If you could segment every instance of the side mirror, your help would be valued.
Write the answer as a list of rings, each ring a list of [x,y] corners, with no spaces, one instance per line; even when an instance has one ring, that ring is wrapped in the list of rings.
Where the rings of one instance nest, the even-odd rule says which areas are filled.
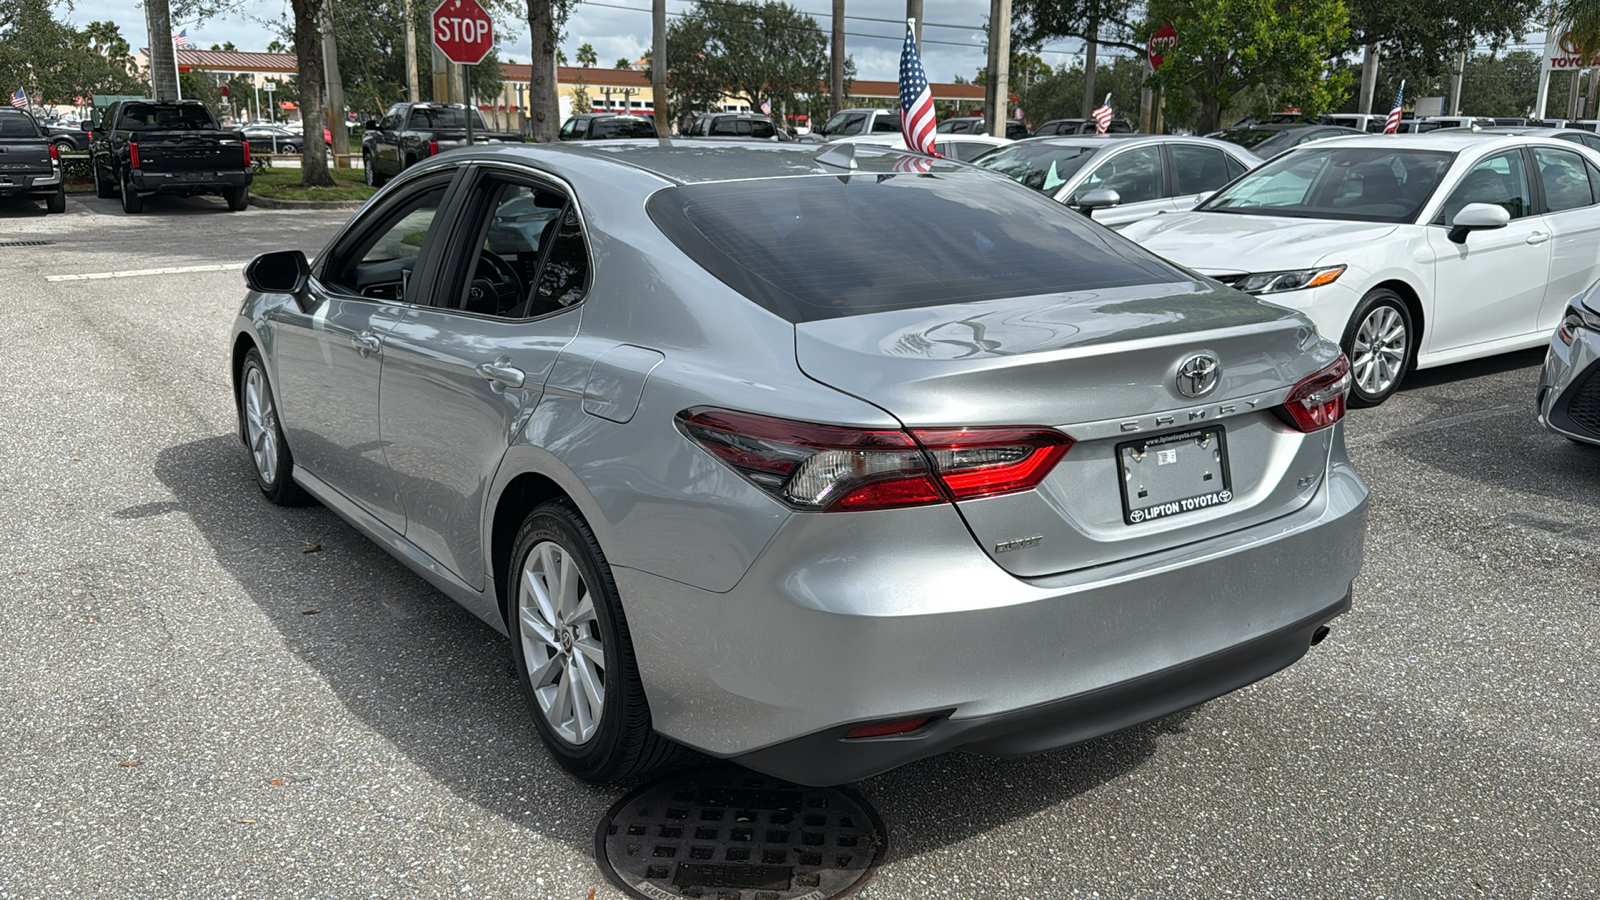
[[[85,133],[90,133],[92,129],[92,125],[90,121],[85,121],[80,124],[80,130]]]
[[[1084,214],[1092,217],[1094,210],[1114,207],[1120,205],[1121,199],[1118,191],[1107,189],[1095,189],[1080,197],[1076,207]]]
[[[245,267],[244,274],[247,285],[251,290],[262,293],[284,293],[299,296],[304,290],[310,275],[309,263],[301,250],[287,250],[262,254],[256,257]]]
[[[376,119],[368,119],[364,124],[364,128],[371,130],[379,130],[379,121]]]
[[[1501,206],[1485,203],[1471,203],[1463,207],[1456,215],[1448,235],[1449,240],[1458,244],[1465,244],[1469,232],[1481,230],[1490,230],[1506,227],[1510,221],[1510,213]]]

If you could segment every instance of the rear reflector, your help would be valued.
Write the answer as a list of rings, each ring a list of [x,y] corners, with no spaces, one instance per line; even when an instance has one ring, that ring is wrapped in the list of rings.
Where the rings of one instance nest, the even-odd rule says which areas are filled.
[[[243,162],[246,168],[252,167],[252,154],[250,145],[248,141],[242,141],[243,155]]]
[[[1072,438],[1048,428],[1028,427],[898,430],[853,428],[792,421],[750,413],[704,408],[680,412],[677,422],[685,433],[735,471],[779,501],[802,511],[839,511],[882,509],[934,504],[1029,490],[1037,486],[1072,445]]]
[[[128,143],[129,151],[129,167],[133,169],[137,169],[141,168],[140,155],[137,141]]]
[[[844,735],[845,739],[853,739],[879,737],[908,733],[921,728],[930,721],[931,717],[925,716],[918,718],[888,722],[876,723],[858,726],[851,729]]]
[[[1298,383],[1291,391],[1285,401],[1285,408],[1296,428],[1303,432],[1311,432],[1333,425],[1345,415],[1347,397],[1351,387],[1350,368],[1348,358],[1341,354],[1333,363]]]
[[[429,156],[436,155],[439,153],[437,141],[429,141],[428,146]]]
[[[49,152],[52,162],[59,164],[60,160],[60,152],[59,147],[53,143],[49,145]]]

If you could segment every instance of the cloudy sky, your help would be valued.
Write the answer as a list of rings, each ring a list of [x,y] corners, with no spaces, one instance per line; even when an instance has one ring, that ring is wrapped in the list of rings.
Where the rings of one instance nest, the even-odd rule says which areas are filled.
[[[987,0],[925,0],[923,54],[930,80],[948,82],[957,74],[970,79],[985,62],[983,25],[988,13]],[[593,43],[603,67],[623,57],[638,59],[651,43],[650,0],[598,0],[576,6],[567,26],[563,48],[570,61],[581,43]],[[903,0],[848,0],[846,47],[863,79],[895,80],[905,9]],[[187,29],[190,40],[201,48],[230,41],[241,50],[261,50],[277,33],[269,23],[289,14],[288,0],[246,0],[245,13],[206,21],[176,21],[174,29]],[[143,9],[135,0],[75,0],[69,11],[61,4],[62,13],[77,25],[110,18],[136,48],[146,45]],[[500,45],[501,57],[527,62],[531,44],[527,25],[525,21],[502,23]],[[830,0],[789,0],[802,11],[815,14],[825,34],[830,27]],[[1054,66],[1082,53],[1079,43],[1064,41],[1050,45],[1043,57]],[[668,0],[669,15],[691,9],[693,0]]]

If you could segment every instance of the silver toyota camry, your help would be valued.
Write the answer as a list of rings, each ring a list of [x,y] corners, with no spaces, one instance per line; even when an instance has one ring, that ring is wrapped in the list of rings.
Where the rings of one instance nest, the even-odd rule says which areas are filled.
[[[1576,442],[1600,445],[1600,282],[1570,301],[1550,344],[1539,382],[1536,401],[1540,420],[1547,428]]]
[[[505,634],[535,723],[554,757],[582,778],[615,779],[653,769],[686,746],[804,784],[843,783],[948,749],[1007,756],[1059,748],[1191,706],[1267,676],[1299,659],[1344,609],[1362,558],[1367,492],[1342,447],[1349,364],[1301,315],[1177,268],[1035,191],[974,167],[876,149],[635,141],[475,148],[443,154],[407,171],[368,203],[312,262],[295,250],[258,256],[232,337],[232,371],[243,439],[263,494],[277,504],[316,499]]]

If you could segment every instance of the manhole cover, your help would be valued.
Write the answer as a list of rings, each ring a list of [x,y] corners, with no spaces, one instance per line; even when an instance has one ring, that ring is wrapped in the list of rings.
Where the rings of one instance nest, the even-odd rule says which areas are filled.
[[[596,832],[596,860],[608,878],[633,896],[643,898],[702,898],[706,900],[826,900],[844,895],[865,882],[884,853],[886,832],[880,818],[860,796],[843,789],[802,787],[744,770],[718,770],[670,777],[631,792],[612,806]]]

